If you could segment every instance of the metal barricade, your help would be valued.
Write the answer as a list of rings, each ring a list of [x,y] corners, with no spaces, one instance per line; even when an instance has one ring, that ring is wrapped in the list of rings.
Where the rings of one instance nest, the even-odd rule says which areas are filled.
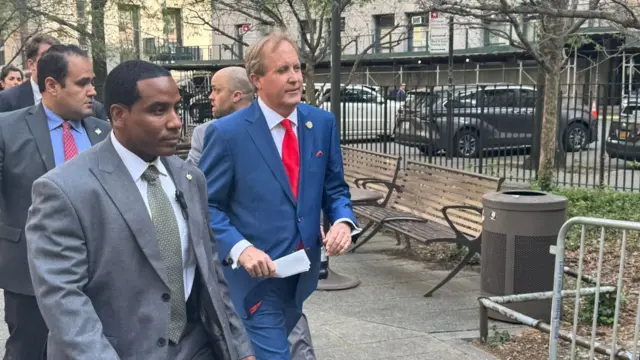
[[[488,318],[487,309],[491,309],[520,323],[550,334],[549,339],[549,360],[557,360],[559,356],[559,339],[570,342],[570,360],[576,359],[578,346],[589,350],[588,358],[594,360],[596,353],[611,359],[640,360],[639,344],[640,322],[640,294],[636,306],[634,334],[628,350],[618,342],[618,333],[623,286],[623,278],[627,248],[628,232],[640,232],[640,222],[635,222],[585,217],[574,217],[564,223],[559,233],[556,245],[551,247],[550,251],[556,254],[553,291],[505,296],[479,297],[480,311],[480,340],[486,343],[488,335]],[[606,229],[622,231],[619,259],[619,268],[615,286],[611,284],[603,284],[602,277],[606,233]],[[606,343],[596,342],[596,334],[598,326],[598,313],[601,294],[616,294],[612,334],[612,339]],[[506,307],[510,303],[552,298],[552,309],[550,325],[539,319],[535,319]],[[596,277],[585,275],[583,265],[585,257],[585,234],[588,227],[599,227],[600,233]],[[577,270],[565,266],[565,240],[570,230],[577,225],[581,226],[578,266]],[[578,322],[582,296],[594,295],[592,323],[590,337],[586,338],[578,335]],[[573,321],[571,331],[565,331],[561,329],[562,298],[575,297],[572,317]],[[575,289],[567,290],[563,288],[565,274],[576,279]],[[639,289],[625,289],[630,293],[637,293]],[[583,286],[584,282],[596,286]]]
[[[558,236],[558,241],[554,250],[556,254],[553,297],[549,344],[549,360],[558,360],[558,340],[563,339],[571,342],[571,359],[575,359],[577,345],[589,349],[589,359],[594,359],[596,353],[607,356],[611,359],[639,360],[638,345],[638,335],[640,331],[640,295],[638,298],[632,350],[628,350],[618,344],[617,339],[623,287],[623,276],[625,269],[625,259],[627,248],[627,236],[629,231],[640,231],[640,223],[635,222],[586,217],[576,217],[568,220],[562,227]],[[611,286],[602,286],[602,268],[604,260],[606,229],[622,230],[620,253],[619,269],[617,277],[614,319],[611,344],[597,343],[596,337],[598,314],[601,293],[611,292]],[[568,233],[575,225],[581,225],[580,244],[576,286],[576,290],[572,292],[575,296],[572,330],[571,332],[560,331],[562,300],[568,293],[563,289],[566,270],[565,265],[565,241]],[[595,279],[583,276],[583,265],[585,253],[585,234],[588,226],[600,228],[599,252],[597,266],[597,274]],[[586,294],[592,290],[595,297],[590,338],[586,339],[577,335],[580,306],[580,296]],[[581,289],[584,280],[595,283],[595,288]],[[627,289],[632,291],[637,289]]]

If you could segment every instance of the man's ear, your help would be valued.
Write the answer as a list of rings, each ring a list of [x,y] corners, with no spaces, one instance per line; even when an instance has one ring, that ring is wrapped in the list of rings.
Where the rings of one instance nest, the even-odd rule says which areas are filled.
[[[114,104],[108,109],[109,113],[108,116],[111,121],[112,127],[117,128],[115,127],[120,127],[124,126],[125,118],[129,111],[129,109],[122,105],[118,104]]]
[[[54,79],[51,77],[47,77],[45,80],[45,92],[48,92],[55,96],[58,92],[58,87],[59,83]]]
[[[232,102],[235,103],[240,102],[244,94],[240,91],[234,91],[232,95]]]

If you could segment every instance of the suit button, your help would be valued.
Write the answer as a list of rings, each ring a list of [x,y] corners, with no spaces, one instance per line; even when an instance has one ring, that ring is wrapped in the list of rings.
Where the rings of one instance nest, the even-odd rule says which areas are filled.
[[[170,294],[166,293],[163,293],[162,296],[162,300],[166,302],[168,302],[170,299]]]
[[[157,341],[158,346],[161,347],[165,346],[166,344],[166,339],[162,338],[159,338]]]
[[[303,222],[304,218],[303,220],[303,217],[299,217],[297,220],[299,224],[300,223]]]

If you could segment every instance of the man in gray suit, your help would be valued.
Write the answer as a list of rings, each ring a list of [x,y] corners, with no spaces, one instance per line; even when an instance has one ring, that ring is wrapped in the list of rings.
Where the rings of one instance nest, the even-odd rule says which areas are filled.
[[[31,190],[33,182],[48,171],[106,138],[111,129],[109,123],[90,116],[92,112],[91,98],[96,94],[92,84],[94,75],[91,62],[86,53],[75,46],[54,45],[43,54],[38,63],[38,85],[42,91],[42,103],[0,115],[0,288],[4,289],[5,318],[9,331],[9,337],[6,343],[5,359],[41,359],[44,353],[48,330],[38,308],[29,272],[24,231],[28,210],[31,203]]]
[[[245,68],[233,66],[234,67],[227,67],[217,71],[212,77],[211,82],[211,92],[209,97],[212,107],[212,111],[214,118],[218,119],[250,105],[254,97],[254,89],[247,76]],[[208,121],[194,128],[191,140],[191,148],[186,159],[197,166],[200,159],[203,147],[205,130],[212,121]]]
[[[112,70],[106,79],[105,96],[113,128],[110,138],[35,181],[26,232],[30,268],[39,306],[50,331],[48,342],[48,359],[112,360],[185,360],[256,360],[243,326],[230,301],[227,284],[218,259],[215,240],[209,226],[205,178],[199,170],[174,156],[182,123],[176,111],[180,98],[177,85],[166,69],[148,62],[134,60],[122,63]]]
[[[248,77],[245,69],[241,67],[226,67],[216,72],[211,78],[212,91],[209,97],[212,107],[212,112],[217,119],[233,113],[250,105],[254,97],[254,89]],[[288,338],[292,360],[316,360],[306,315],[302,313],[301,317]],[[197,166],[199,162],[204,144],[204,135],[207,127],[211,121],[209,121],[196,127],[192,135],[190,151],[188,155],[187,161]]]

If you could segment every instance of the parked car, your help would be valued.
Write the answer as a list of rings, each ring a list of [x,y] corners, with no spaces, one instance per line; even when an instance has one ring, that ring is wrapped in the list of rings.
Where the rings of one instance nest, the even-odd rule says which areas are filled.
[[[455,87],[450,102],[447,87],[426,88],[409,91],[405,105],[398,113],[396,119],[395,142],[404,145],[417,147],[425,153],[451,149],[456,157],[476,157],[483,150],[499,149],[531,146],[533,138],[536,91],[534,87],[500,83],[498,84],[478,84]],[[563,103],[560,109],[560,130],[562,134],[562,145],[568,151],[579,151],[597,140],[597,118],[591,115],[589,107],[572,106]],[[449,124],[447,112],[452,107],[453,121]]]
[[[388,99],[376,91],[374,87],[366,85],[348,85],[342,89],[340,94],[341,112],[341,134],[343,141],[381,139],[392,139],[395,123],[395,115],[401,103],[394,100]],[[330,111],[332,106],[330,97],[331,85],[318,83],[315,86],[316,98],[320,108]],[[306,85],[303,98],[306,99]]]
[[[636,161],[640,159],[640,114],[633,112],[629,114],[621,113],[619,121],[611,121],[609,127],[609,133],[605,145],[605,150],[610,158],[617,158],[627,160]]]

